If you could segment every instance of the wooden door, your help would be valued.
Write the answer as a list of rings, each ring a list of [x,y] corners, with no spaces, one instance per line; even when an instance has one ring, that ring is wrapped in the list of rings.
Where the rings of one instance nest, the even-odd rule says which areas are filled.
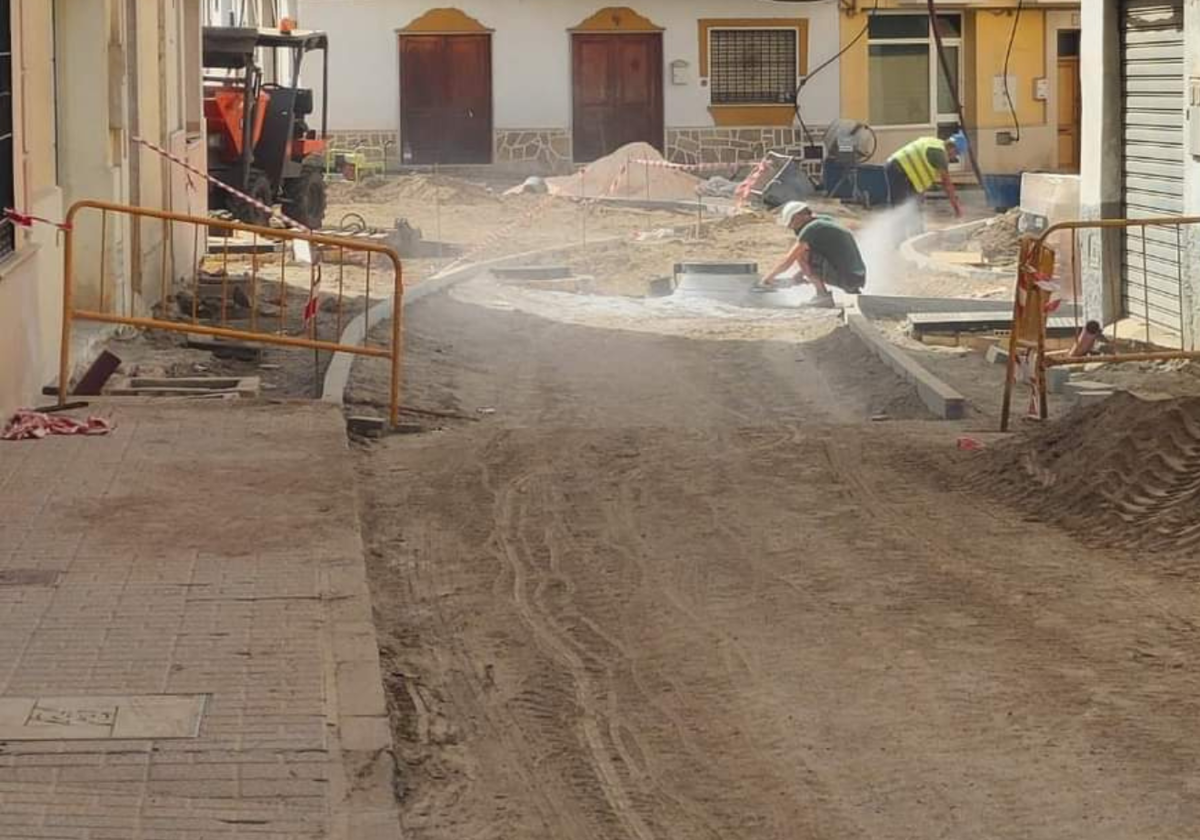
[[[634,34],[576,34],[572,39],[573,75],[573,154],[575,162],[590,162],[632,142],[648,142],[661,151],[663,147],[663,57],[662,36],[658,33]]]
[[[485,164],[491,162],[493,145],[492,104],[491,38],[485,35],[401,35],[400,40],[401,139],[403,162],[415,164]]]
[[[1081,87],[1079,58],[1075,57],[1058,59],[1058,88],[1057,92],[1058,110],[1058,164],[1060,169],[1071,171],[1078,171],[1080,165],[1081,149]]]

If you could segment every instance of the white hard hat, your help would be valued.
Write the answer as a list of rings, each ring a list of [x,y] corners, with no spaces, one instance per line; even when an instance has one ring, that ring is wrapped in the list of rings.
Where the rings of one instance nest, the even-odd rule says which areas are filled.
[[[797,215],[810,209],[808,203],[801,201],[792,201],[785,204],[780,211],[779,224],[785,227],[789,227],[794,219]]]

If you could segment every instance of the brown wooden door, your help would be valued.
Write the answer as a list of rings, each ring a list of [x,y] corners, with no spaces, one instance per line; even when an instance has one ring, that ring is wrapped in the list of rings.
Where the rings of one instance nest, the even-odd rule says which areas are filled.
[[[643,34],[577,34],[572,39],[573,69],[573,152],[576,162],[589,162],[608,154],[626,144],[639,141],[650,143],[661,151],[663,147],[663,51],[661,33]]]
[[[1079,59],[1075,57],[1058,59],[1058,87],[1057,91],[1058,111],[1058,164],[1060,169],[1071,171],[1078,171],[1080,165],[1081,147],[1081,87]]]
[[[404,162],[415,164],[484,164],[492,162],[492,114],[491,40],[489,35],[405,35],[400,37],[401,142]]]

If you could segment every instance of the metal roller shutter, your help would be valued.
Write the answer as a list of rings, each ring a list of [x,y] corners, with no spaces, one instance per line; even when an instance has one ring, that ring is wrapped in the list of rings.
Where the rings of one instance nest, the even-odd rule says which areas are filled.
[[[1183,0],[1121,0],[1121,45],[1124,149],[1123,154],[1123,198],[1126,218],[1181,215],[1183,211],[1185,102]],[[1175,228],[1146,228],[1144,238],[1140,229],[1130,229],[1125,236],[1122,273],[1122,305],[1127,315],[1144,319],[1174,332],[1181,332],[1180,265],[1179,239]]]

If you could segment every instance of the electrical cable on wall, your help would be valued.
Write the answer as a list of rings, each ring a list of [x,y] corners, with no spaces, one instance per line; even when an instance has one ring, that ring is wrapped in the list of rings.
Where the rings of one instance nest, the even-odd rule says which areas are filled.
[[[938,18],[935,0],[927,0],[929,16],[939,63],[954,105],[959,122],[959,129],[965,139],[967,128],[964,111],[958,89],[958,85],[951,73],[949,61],[946,56],[940,28],[937,24]],[[983,175],[975,151],[975,145],[967,139],[966,149],[969,162],[980,186],[984,185]]]
[[[1019,142],[1021,138],[1021,129],[1017,111],[1011,93],[1009,83],[1009,65],[1012,52],[1021,17],[1023,5],[1023,0],[1018,0],[1009,41],[1006,52],[1003,70],[1003,89],[1011,114],[1015,133],[1014,142]]]
[[[803,119],[800,100],[803,89],[811,79],[837,61],[867,35],[871,20],[879,8],[880,0],[875,0],[874,7],[867,12],[867,19],[859,32],[840,50],[834,55],[817,66],[814,70],[803,77],[798,84],[794,99],[795,117],[800,126],[806,146],[816,145],[811,132]],[[818,186],[817,180],[805,171],[814,188]]]

